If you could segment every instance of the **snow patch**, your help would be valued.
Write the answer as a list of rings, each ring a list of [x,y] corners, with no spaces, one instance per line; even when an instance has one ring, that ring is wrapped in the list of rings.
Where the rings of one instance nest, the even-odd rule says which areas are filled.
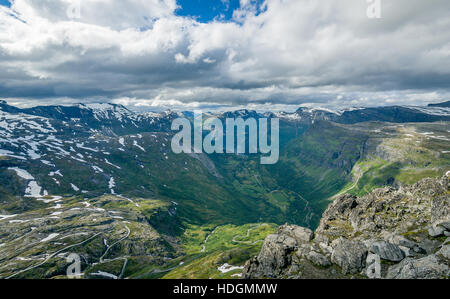
[[[109,181],[109,188],[111,192],[111,194],[115,194],[115,192],[113,188],[117,187],[116,186],[116,185],[115,181],[113,177],[111,177]]]
[[[109,160],[105,158],[105,160],[106,164],[107,164],[114,167],[118,169],[120,169],[122,168],[108,161]]]
[[[226,263],[218,268],[218,270],[222,273],[227,273],[236,270],[242,270],[245,268],[242,266],[234,266],[230,265],[227,263]]]
[[[143,151],[146,152],[146,150],[141,146],[140,146],[136,140],[134,140],[133,145],[137,147]]]
[[[102,169],[99,167],[94,165],[91,167],[95,170],[94,171],[103,173],[104,172],[103,169]]]
[[[34,180],[34,177],[29,173],[25,170],[15,167],[10,167],[9,170],[11,170],[15,171],[18,176],[26,180]]]
[[[77,192],[81,190],[77,187],[77,186],[72,183],[70,184],[73,190]]]
[[[18,216],[16,215],[0,215],[0,220],[3,220],[11,218]]]
[[[41,193],[42,187],[39,186],[36,181],[33,181],[29,182],[28,186],[25,191],[25,197],[41,198]]]
[[[110,189],[116,187],[115,181],[113,177],[111,177],[109,181],[109,187]]]
[[[42,163],[48,166],[55,167],[56,165],[51,163],[50,161],[45,160],[41,160]]]
[[[47,237],[41,240],[40,243],[42,243],[47,242],[52,240],[60,235],[59,233],[55,233],[51,234]]]
[[[26,158],[21,156],[15,155],[11,151],[5,150],[0,149],[0,156],[8,156],[14,158],[16,158],[22,160],[26,160]]]
[[[59,169],[58,171],[54,172],[50,172],[49,175],[51,177],[55,177],[53,176],[57,175],[61,177],[63,177],[63,176],[60,171]]]
[[[119,139],[119,144],[122,144],[120,145],[125,146],[125,140],[123,137]]]

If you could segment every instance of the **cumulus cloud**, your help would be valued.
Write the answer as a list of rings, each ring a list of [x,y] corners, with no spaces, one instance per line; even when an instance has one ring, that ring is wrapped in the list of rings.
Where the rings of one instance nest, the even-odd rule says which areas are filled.
[[[176,15],[177,0],[14,0],[10,8],[0,6],[0,96],[23,105],[65,102],[108,101],[124,103],[139,108],[219,108],[242,107],[291,109],[303,103],[338,106],[368,106],[388,104],[418,104],[447,100],[450,93],[450,2],[446,0],[382,0],[382,19],[369,19],[366,14],[368,3],[364,0],[335,1],[331,0],[241,0],[241,8],[235,11],[231,21],[214,21],[203,23]]]

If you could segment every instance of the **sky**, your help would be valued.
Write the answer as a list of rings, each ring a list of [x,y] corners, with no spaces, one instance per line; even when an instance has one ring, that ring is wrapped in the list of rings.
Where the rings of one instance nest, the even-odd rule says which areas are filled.
[[[120,103],[137,110],[251,109],[292,111],[302,105],[336,108],[388,105],[421,105],[450,100],[450,0],[380,0],[380,18],[369,18],[367,12],[370,3],[366,0],[86,0],[0,0],[0,98],[18,106],[99,102]]]
[[[180,7],[176,12],[177,15],[182,16],[194,18],[197,21],[205,23],[215,20],[224,21],[228,21],[232,20],[233,15],[233,11],[240,7],[240,0],[211,0],[207,1],[203,0],[181,0],[177,2]]]

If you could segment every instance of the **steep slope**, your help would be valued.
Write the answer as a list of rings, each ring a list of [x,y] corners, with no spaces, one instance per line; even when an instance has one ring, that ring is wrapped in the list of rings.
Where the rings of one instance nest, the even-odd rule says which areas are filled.
[[[74,127],[81,127],[85,128],[90,132],[101,132],[102,134],[111,136],[137,134],[137,133],[158,131],[159,132],[169,132],[172,120],[184,115],[171,112],[157,113],[136,113],[128,110],[125,106],[107,103],[85,104],[80,104],[72,106],[39,106],[25,109],[21,109],[8,105],[5,101],[0,101],[0,111],[12,114],[35,116],[62,123],[67,126]]]
[[[450,278],[450,243],[448,237],[450,233],[450,178],[446,176],[441,179],[425,179],[412,186],[394,189],[390,188],[378,189],[363,197],[344,195],[337,198],[324,213],[319,227],[315,233],[306,228],[286,225],[279,228],[278,233],[267,237],[259,255],[247,262],[244,271],[243,278],[345,278],[356,277],[412,279],[437,278]]]
[[[44,278],[65,277],[67,265],[66,259],[72,253],[78,254],[81,258],[84,277],[89,278],[104,277],[106,272],[114,277],[126,277],[128,271],[137,265],[152,264],[156,266],[166,264],[166,259],[179,256],[181,251],[176,242],[162,235],[149,224],[151,218],[157,213],[174,211],[175,207],[162,201],[136,198],[132,200],[118,196],[106,195],[98,198],[86,199],[77,197],[63,198],[47,198],[42,202],[41,206],[19,214],[0,216],[0,278]]]

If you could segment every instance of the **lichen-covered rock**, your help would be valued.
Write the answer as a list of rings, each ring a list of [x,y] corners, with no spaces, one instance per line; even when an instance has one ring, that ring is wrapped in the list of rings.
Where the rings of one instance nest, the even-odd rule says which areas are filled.
[[[323,267],[327,267],[331,265],[331,264],[328,258],[322,254],[319,253],[315,251],[310,251],[306,256],[308,260],[312,262],[315,265]]]
[[[431,224],[435,227],[443,223],[447,223],[447,226],[450,221],[450,196],[446,193],[442,192],[441,195],[438,184],[434,184],[437,191],[432,201],[431,214]],[[449,190],[450,178],[446,176],[441,180],[441,188]],[[429,179],[428,180],[424,180],[422,184],[432,184],[433,180]]]
[[[365,268],[368,251],[365,245],[359,242],[351,241],[343,238],[339,238],[333,245],[334,249],[331,258],[332,262],[340,266],[342,269],[343,274],[356,274],[360,272]]]
[[[272,278],[278,275],[291,264],[291,253],[297,248],[297,241],[291,237],[283,234],[274,234],[267,237],[258,256],[246,264],[244,268],[244,278],[256,278],[261,277]]]
[[[435,255],[430,255],[420,259],[415,260],[410,258],[405,259],[399,264],[390,267],[388,271],[387,278],[390,279],[434,279],[445,278],[450,276],[450,270],[448,266],[440,261],[440,259]]]
[[[446,222],[441,222],[439,225],[445,229],[446,231],[450,231],[450,221]]]
[[[436,253],[439,255],[440,255],[445,258],[449,260],[450,260],[450,245],[445,245]]]
[[[313,238],[314,234],[313,231],[307,228],[301,227],[294,225],[285,225],[281,227],[280,226],[278,233],[279,234],[283,234],[289,236],[293,238],[299,243],[306,242],[310,242]]]
[[[371,252],[372,252],[380,256],[380,258],[385,260],[394,262],[398,262],[402,261],[405,257],[405,253],[397,246],[393,244],[389,243],[385,241],[377,241],[372,244],[371,248]]]
[[[393,235],[387,238],[388,243],[389,242],[396,245],[401,246],[408,248],[413,249],[418,246],[418,244],[410,240],[409,240],[403,236],[399,235]]]
[[[432,237],[438,237],[444,235],[445,229],[443,227],[439,226],[433,227],[433,226],[428,229],[429,236],[430,235]]]
[[[412,186],[392,187],[381,188],[361,197],[350,195],[338,196],[324,213],[319,226],[313,234],[311,230],[292,225],[285,225],[280,228],[277,235],[268,237],[260,254],[249,262],[244,271],[244,277],[251,278],[273,277],[278,278],[350,278],[356,275],[367,275],[368,267],[381,269],[382,278],[435,278],[448,277],[450,264],[448,239],[443,242],[442,237],[449,234],[449,190],[449,180],[447,176],[441,179],[425,179]],[[369,252],[373,262],[380,261],[377,265],[366,265]],[[387,266],[382,260],[390,262],[391,266]],[[338,272],[338,266],[342,271]]]

